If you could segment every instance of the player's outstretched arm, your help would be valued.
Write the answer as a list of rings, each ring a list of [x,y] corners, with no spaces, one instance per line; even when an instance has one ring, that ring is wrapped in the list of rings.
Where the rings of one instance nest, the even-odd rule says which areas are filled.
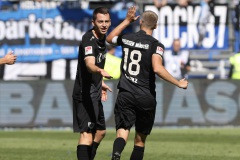
[[[179,87],[180,88],[187,89],[188,83],[188,81],[184,79],[178,80],[173,77],[165,68],[162,64],[162,58],[161,56],[157,54],[153,54],[152,57],[152,64],[153,70],[158,76],[167,81]]]
[[[116,43],[114,42],[113,41],[114,37],[119,36],[124,29],[132,22],[136,21],[139,17],[140,16],[136,16],[136,6],[132,6],[134,7],[130,7],[128,10],[125,20],[123,21],[113,30],[111,32],[107,37],[106,39],[108,43],[113,44],[111,43]]]
[[[89,56],[85,58],[85,63],[87,68],[90,73],[98,73],[102,75],[104,77],[108,79],[110,79],[113,77],[111,76],[103,69],[102,69],[95,65],[95,57],[93,56]]]

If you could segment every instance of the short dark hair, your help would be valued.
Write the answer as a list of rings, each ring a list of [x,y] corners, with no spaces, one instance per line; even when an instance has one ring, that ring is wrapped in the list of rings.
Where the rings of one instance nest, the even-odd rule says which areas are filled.
[[[97,15],[98,13],[103,14],[109,14],[110,17],[110,13],[109,10],[105,7],[99,7],[95,9],[93,13],[93,21],[96,20]]]

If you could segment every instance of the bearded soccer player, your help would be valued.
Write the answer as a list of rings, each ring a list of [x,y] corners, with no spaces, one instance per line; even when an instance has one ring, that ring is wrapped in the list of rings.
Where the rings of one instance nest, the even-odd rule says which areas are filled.
[[[116,138],[113,145],[112,160],[119,160],[122,152],[126,144],[131,127],[135,124],[135,130],[136,132],[134,142],[134,147],[131,155],[130,160],[141,160],[143,159],[145,143],[147,137],[151,132],[154,122],[156,107],[155,77],[155,74],[167,81],[180,88],[186,89],[189,83],[184,79],[178,80],[169,74],[162,64],[164,49],[164,45],[154,38],[152,36],[153,31],[157,26],[157,22],[158,18],[157,14],[151,11],[146,11],[141,15],[140,26],[140,31],[121,35],[120,34],[130,23],[137,20],[139,16],[135,16],[136,12],[136,7],[131,7],[128,11],[127,15],[124,21],[117,26],[107,37],[108,42],[122,46],[123,58],[121,65],[121,75],[118,87],[119,90],[114,110],[117,134]]]
[[[76,78],[73,90],[73,128],[74,132],[80,132],[80,137],[78,142],[77,151],[77,156],[78,160],[90,160],[94,159],[98,146],[105,135],[106,131],[105,119],[104,115],[103,106],[101,100],[107,100],[107,90],[111,91],[111,89],[103,82],[102,78],[104,77],[109,79],[112,78],[104,69],[105,59],[107,50],[105,44],[106,34],[111,24],[110,14],[108,9],[104,7],[100,7],[94,10],[92,22],[93,28],[91,29],[83,35],[81,45],[80,43],[79,50],[78,64],[77,69]]]

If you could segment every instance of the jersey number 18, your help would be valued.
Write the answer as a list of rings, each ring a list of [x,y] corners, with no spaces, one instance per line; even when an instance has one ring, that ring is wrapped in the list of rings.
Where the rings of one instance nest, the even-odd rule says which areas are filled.
[[[135,76],[139,74],[140,70],[140,65],[139,63],[141,60],[142,55],[140,51],[136,50],[132,50],[130,53],[130,58],[131,62],[128,62],[129,48],[124,48],[124,53],[125,53],[123,61],[124,62],[123,67],[124,70],[129,72],[129,74]],[[133,69],[134,64],[137,67],[134,67],[135,69],[134,71]],[[138,59],[133,59],[136,57]]]

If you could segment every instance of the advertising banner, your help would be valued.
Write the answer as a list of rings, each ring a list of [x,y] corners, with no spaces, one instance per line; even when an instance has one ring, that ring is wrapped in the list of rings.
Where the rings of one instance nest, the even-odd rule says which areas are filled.
[[[66,59],[75,59],[78,55],[78,46],[84,33],[92,27],[91,23],[93,10],[89,9],[81,9],[81,7],[71,7],[55,2],[34,3],[30,1],[24,2],[25,1],[19,3],[18,8],[13,10],[4,10],[0,11],[0,57],[3,57],[8,51],[13,50],[18,56],[17,62],[45,62],[63,58]],[[180,38],[183,49],[195,49],[199,38],[198,25],[201,7],[198,5],[190,5],[184,8],[176,5],[169,5],[164,7],[159,10],[152,4],[144,5],[144,10],[151,10],[156,12],[159,16],[158,26],[153,35],[157,39],[164,44],[166,49],[171,49],[173,39]],[[203,49],[228,49],[228,29],[227,22],[228,6],[215,4],[213,11],[214,15],[211,15],[210,20],[206,27],[207,32],[201,47]],[[112,25],[110,30],[118,24],[125,18],[126,10],[116,11],[111,10],[111,15]],[[132,31],[132,27],[128,27],[127,30]]]
[[[92,14],[93,10],[89,9],[81,9],[81,7],[72,7],[60,5],[56,2],[46,2],[42,3],[26,2],[21,2],[16,10],[6,10],[0,11],[0,57],[3,57],[8,51],[13,50],[18,56],[17,62],[41,62],[50,61],[62,58],[67,59],[76,59],[78,56],[78,47],[82,37],[85,32],[92,28]],[[111,13],[112,19],[112,28],[118,24],[126,16],[126,10],[116,12],[112,11]],[[131,28],[127,29],[131,31]]]
[[[228,29],[228,8],[227,4],[215,4],[212,9],[212,13],[209,13],[209,19],[205,27],[206,33],[201,46],[199,47],[197,46],[199,39],[199,27],[201,11],[201,5],[189,5],[186,7],[181,7],[177,5],[168,5],[163,7],[159,10],[152,4],[148,4],[144,6],[144,10],[149,10],[153,11],[158,14],[159,17],[157,29],[155,29],[154,33],[154,37],[164,44],[167,49],[171,48],[174,39],[181,39],[181,47],[184,49],[228,49],[228,40],[229,36]]]
[[[227,126],[231,125],[236,126],[240,126],[240,81],[210,80],[191,80],[187,90],[184,90],[162,81],[158,81],[156,84],[157,98],[157,107],[154,126]],[[72,98],[71,98],[74,81],[43,81],[26,81],[12,82],[0,81],[0,127],[72,127]],[[115,127],[114,116],[114,106],[117,93],[117,81],[106,81],[106,84],[113,89],[113,92],[108,94],[108,100],[103,103],[107,127]]]

